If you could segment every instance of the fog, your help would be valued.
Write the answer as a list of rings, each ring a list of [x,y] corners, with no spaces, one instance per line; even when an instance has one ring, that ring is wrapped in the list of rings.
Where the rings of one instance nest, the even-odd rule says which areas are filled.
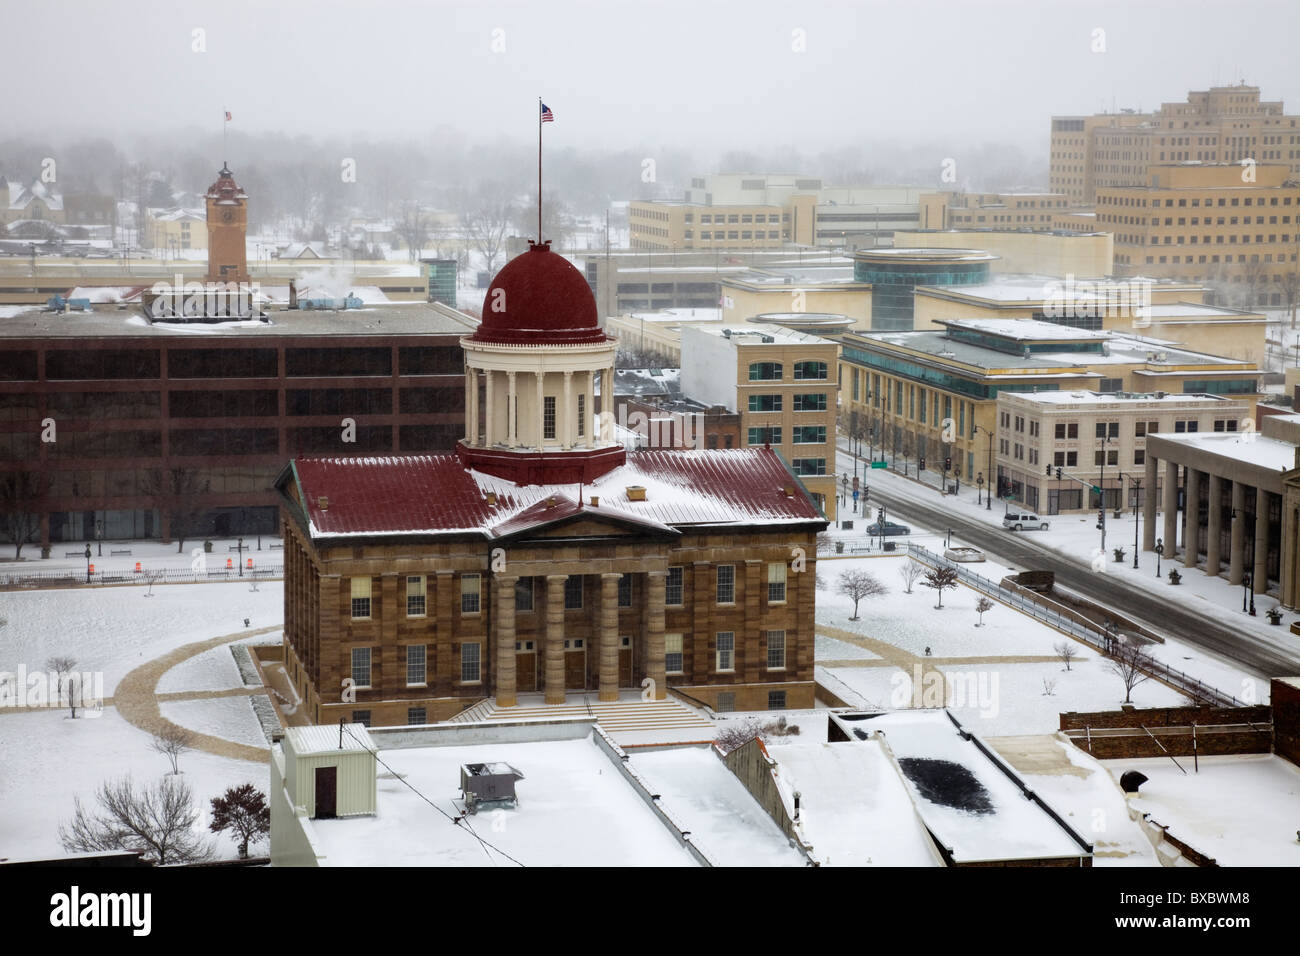
[[[556,113],[545,134],[559,185],[591,193],[576,205],[599,205],[598,194],[626,198],[676,192],[690,175],[746,167],[805,171],[835,183],[859,180],[937,185],[941,162],[951,156],[964,171],[960,185],[981,189],[1046,184],[1049,116],[1183,101],[1188,90],[1241,81],[1260,86],[1264,97],[1300,107],[1300,77],[1291,47],[1300,21],[1300,5],[1289,3],[936,2],[712,2],[708,0],[453,2],[298,0],[207,2],[74,2],[51,0],[10,10],[6,18],[0,172],[22,179],[43,155],[103,140],[122,152],[104,157],[104,165],[129,160],[172,172],[176,187],[202,189],[223,157],[242,170],[273,160],[338,164],[344,156],[397,166],[405,149],[421,192],[491,176],[524,183],[536,145],[538,96]],[[81,166],[66,171],[111,190],[122,173]],[[641,183],[641,159],[659,164],[657,184]],[[594,176],[584,163],[627,171]]]

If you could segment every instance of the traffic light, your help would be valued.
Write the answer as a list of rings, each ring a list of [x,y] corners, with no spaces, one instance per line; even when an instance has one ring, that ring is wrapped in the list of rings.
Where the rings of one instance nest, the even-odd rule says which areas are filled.
[[[1062,479],[1062,468],[1057,466],[1056,472],[1056,476],[1058,481]]]
[[[921,457],[919,460],[919,470],[925,470],[925,457]]]
[[[951,470],[951,457],[945,457],[944,462],[944,468],[945,472]]]
[[[884,517],[884,513],[883,508],[877,510],[877,521],[883,521]]]
[[[1053,470],[1052,465],[1048,464],[1046,467],[1046,476],[1050,478]]]
[[[1099,530],[1103,529],[1104,525],[1105,515],[1104,507],[1099,509],[1098,514],[1098,519],[1096,527]]]

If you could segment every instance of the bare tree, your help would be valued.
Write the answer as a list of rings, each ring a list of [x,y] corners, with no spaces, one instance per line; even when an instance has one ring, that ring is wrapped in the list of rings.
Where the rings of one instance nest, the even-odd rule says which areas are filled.
[[[192,468],[174,467],[163,471],[155,469],[146,474],[142,483],[143,492],[156,498],[160,507],[168,512],[170,521],[170,532],[177,540],[179,553],[183,552],[186,537],[195,531],[199,519],[207,509],[197,503],[198,496],[208,494],[211,481]]]
[[[21,557],[22,548],[40,531],[40,517],[36,505],[46,494],[48,487],[48,479],[39,473],[28,471],[0,472],[0,533],[11,543],[15,545],[15,560]]]
[[[975,605],[975,609],[979,616],[979,620],[976,626],[982,627],[982,615],[994,607],[994,603],[986,597],[981,596]]]
[[[926,586],[935,589],[938,594],[938,603],[935,608],[942,608],[942,594],[945,589],[955,589],[957,585],[957,569],[946,566],[942,566],[926,572],[922,583]]]
[[[164,779],[137,792],[129,777],[103,783],[96,792],[97,812],[86,809],[78,796],[73,820],[58,829],[60,844],[69,852],[138,851],[158,865],[197,862],[209,859],[212,855],[211,845],[200,837],[195,828],[200,812],[187,783],[178,779]]]
[[[77,660],[71,656],[62,655],[49,657],[44,664],[47,672],[56,675],[57,683],[58,703],[69,705],[71,719],[76,719],[78,706],[84,704],[81,677],[75,670]]]
[[[421,211],[418,203],[411,202],[404,204],[401,217],[397,222],[395,230],[408,247],[408,260],[414,262],[419,258],[424,245],[429,240],[429,228],[428,221]]]
[[[909,594],[913,593],[913,587],[916,581],[923,573],[923,566],[913,559],[909,559],[906,564],[899,568],[899,574],[905,585],[905,593]]]
[[[180,756],[192,748],[194,737],[189,731],[174,724],[167,724],[163,729],[154,735],[151,746],[153,750],[168,759],[172,768],[169,774],[174,775],[180,774],[178,763]]]
[[[151,597],[153,585],[164,578],[166,574],[165,569],[150,569],[143,572],[143,576],[148,585],[148,588],[145,597]]]
[[[1053,645],[1053,649],[1059,658],[1065,665],[1066,672],[1071,670],[1071,662],[1079,657],[1079,652],[1077,646],[1072,642],[1068,640],[1064,640]]]
[[[1154,659],[1147,647],[1126,639],[1114,642],[1111,651],[1111,658],[1108,662],[1109,669],[1121,679],[1126,689],[1126,697],[1124,703],[1131,703],[1131,695],[1133,688],[1152,678],[1150,671],[1154,663]]]
[[[882,595],[888,592],[886,587],[873,576],[866,571],[854,569],[841,572],[837,581],[838,592],[850,598],[854,603],[854,611],[850,620],[858,620],[858,609],[860,600],[867,597]]]
[[[828,531],[817,532],[816,539],[817,554],[829,553],[833,548],[833,544],[832,537]]]
[[[482,255],[485,269],[490,273],[494,271],[496,260],[503,246],[514,216],[514,207],[506,195],[505,187],[490,184],[481,188],[477,196],[462,216],[462,229],[466,238],[472,247]]]
[[[1046,696],[1050,696],[1054,695],[1054,690],[1058,680],[1042,677],[1043,694]]]

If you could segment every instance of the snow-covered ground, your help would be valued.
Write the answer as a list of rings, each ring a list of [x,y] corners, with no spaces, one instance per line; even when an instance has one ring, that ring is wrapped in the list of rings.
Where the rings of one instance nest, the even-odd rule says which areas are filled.
[[[187,540],[179,553],[177,543],[165,544],[157,540],[105,541],[101,543],[91,542],[91,561],[96,572],[133,572],[138,562],[144,571],[156,569],[190,570],[196,560],[194,548],[202,552],[204,539]],[[237,547],[239,538],[212,539],[213,552],[198,555],[207,569],[216,570],[226,567],[229,560],[233,575],[238,576],[238,560],[242,556],[246,569],[248,558],[253,559],[255,569],[272,567],[283,569],[283,552],[279,546],[283,544],[277,536],[261,536],[259,551],[257,536],[243,538],[243,552],[228,550]],[[14,561],[12,547],[5,548],[0,558],[0,574],[70,570],[85,574],[87,561],[83,555],[84,543],[64,542],[51,545],[51,558],[41,559],[39,545],[25,545],[21,559]],[[112,556],[111,550],[130,550],[130,555]],[[67,557],[74,550],[77,556]]]
[[[1275,754],[1201,757],[1197,773],[1190,757],[1178,759],[1186,774],[1166,758],[1111,760],[1104,762],[1116,780],[1127,770],[1137,770],[1149,778],[1130,800],[1133,806],[1150,813],[1153,820],[1168,827],[1173,835],[1226,866],[1300,866],[1300,842],[1297,838],[1297,811],[1300,807],[1300,768]]]
[[[171,770],[166,758],[152,751],[150,735],[126,722],[111,706],[99,718],[70,720],[64,710],[0,714],[0,788],[0,858],[20,859],[63,854],[56,831],[73,817],[77,796],[88,809],[95,809],[94,790],[106,781],[130,775],[137,787],[155,784]],[[224,793],[227,788],[250,782],[265,793],[269,785],[269,765],[225,758],[201,752],[183,753],[179,762],[183,781],[191,787],[203,831],[207,833],[209,800]],[[238,847],[228,836],[208,834],[220,858],[235,858]],[[246,698],[237,701],[249,710]]]
[[[982,736],[1056,732],[1060,712],[1118,709],[1125,696],[1122,682],[1094,650],[1001,603],[985,613],[982,628],[975,605],[981,594],[965,586],[944,592],[943,608],[937,610],[935,592],[917,581],[908,595],[897,572],[910,559],[891,557],[821,560],[818,571],[827,587],[818,592],[816,620],[820,631],[818,660],[853,660],[840,646],[857,647],[847,640],[836,640],[835,658],[822,653],[821,648],[831,651],[825,631],[831,627],[889,647],[874,647],[864,666],[822,666],[818,669],[852,689],[866,706],[884,708],[948,705],[963,724]],[[858,621],[851,621],[853,601],[836,590],[841,572],[867,570],[889,589],[889,593],[861,600]],[[1156,681],[1147,681],[1133,689],[1132,702],[1139,706],[1172,706],[1187,702],[1182,694]],[[1066,641],[1079,653],[1067,672],[1054,648]],[[946,694],[922,675],[932,667],[948,676]]]

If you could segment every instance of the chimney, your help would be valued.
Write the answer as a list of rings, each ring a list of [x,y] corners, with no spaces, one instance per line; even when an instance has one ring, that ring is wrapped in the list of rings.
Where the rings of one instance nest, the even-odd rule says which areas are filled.
[[[793,497],[795,492],[794,486],[790,484],[786,484],[784,487],[784,494],[788,497]]]
[[[556,500],[554,496],[550,496],[546,502],[546,508],[549,509],[556,507]]]
[[[327,496],[318,496],[318,509],[323,512],[328,510],[329,504],[329,500]]]
[[[599,497],[594,495],[590,497],[590,506],[594,508],[599,506]]]
[[[626,487],[626,493],[628,501],[643,501],[647,500],[646,495],[646,490],[644,486],[635,485]]]
[[[495,492],[490,491],[486,493],[486,503],[490,506],[496,506],[497,502],[497,496]]]
[[[288,309],[295,310],[299,309],[296,285],[296,281],[294,279],[290,279],[289,284],[289,302]]]

